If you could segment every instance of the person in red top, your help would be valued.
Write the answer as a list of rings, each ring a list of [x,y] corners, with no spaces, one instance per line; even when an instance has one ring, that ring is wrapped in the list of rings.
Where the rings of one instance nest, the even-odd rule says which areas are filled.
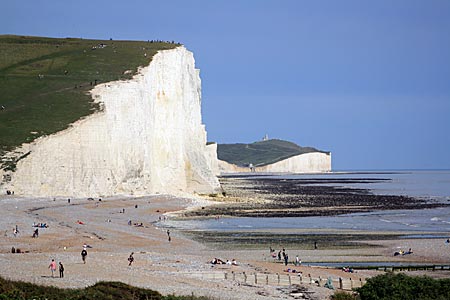
[[[53,258],[49,266],[50,269],[52,274],[52,277],[54,277],[54,273],[56,270],[56,263],[54,259]]]

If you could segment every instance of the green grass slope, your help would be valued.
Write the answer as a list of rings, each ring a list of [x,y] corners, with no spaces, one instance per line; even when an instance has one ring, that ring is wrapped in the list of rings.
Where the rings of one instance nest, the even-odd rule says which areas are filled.
[[[321,151],[311,147],[302,147],[291,142],[275,139],[271,139],[271,140],[256,142],[249,144],[218,144],[218,159],[240,166],[246,166],[251,163],[255,166],[262,166],[274,163],[288,158],[294,156],[306,153],[315,152],[329,153],[327,152]]]
[[[44,299],[51,300],[61,299],[70,300],[101,299],[144,300],[207,300],[210,298],[190,296],[163,296],[158,292],[148,289],[134,287],[120,282],[99,282],[92,286],[82,289],[64,289],[53,287],[39,285],[17,281],[7,280],[0,277],[0,299],[8,299],[25,300],[29,299],[44,300]]]
[[[154,55],[160,50],[175,48],[180,44],[163,42],[139,41],[90,40],[69,38],[50,38],[4,35],[0,35],[0,106],[5,107],[0,110],[0,157],[23,143],[32,141],[40,136],[52,134],[64,129],[70,124],[94,112],[98,108],[93,102],[88,92],[97,83],[126,79],[131,78],[137,71],[138,67],[148,65]],[[3,158],[0,168],[14,169],[14,161],[7,161]]]

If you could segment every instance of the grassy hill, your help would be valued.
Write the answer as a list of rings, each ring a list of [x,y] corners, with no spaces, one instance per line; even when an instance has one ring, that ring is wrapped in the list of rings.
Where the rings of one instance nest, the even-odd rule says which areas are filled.
[[[63,289],[54,287],[37,285],[35,284],[9,280],[4,279],[0,277],[0,299],[16,299],[21,300],[30,299],[34,299],[38,300],[43,299],[53,300],[60,299],[73,300],[96,299],[150,300],[209,300],[205,297],[185,296],[172,296],[174,295],[163,296],[158,292],[148,289],[134,287],[120,282],[99,282],[92,286],[82,289]]]
[[[249,144],[218,144],[218,158],[220,159],[239,166],[246,166],[250,163],[256,166],[262,166],[274,163],[288,158],[294,156],[306,153],[317,152],[328,153],[311,147],[302,147],[291,142],[275,139],[271,139],[271,140],[256,142]]]
[[[138,67],[148,65],[154,55],[159,50],[175,48],[180,44],[165,42],[141,41],[90,40],[70,38],[50,38],[4,35],[0,35],[0,108],[0,157],[11,150],[25,142],[30,142],[39,136],[48,135],[67,128],[69,124],[74,122],[98,109],[93,103],[88,91],[96,84],[111,81],[131,78],[137,71]],[[6,161],[3,157],[1,168],[14,168],[14,161]]]

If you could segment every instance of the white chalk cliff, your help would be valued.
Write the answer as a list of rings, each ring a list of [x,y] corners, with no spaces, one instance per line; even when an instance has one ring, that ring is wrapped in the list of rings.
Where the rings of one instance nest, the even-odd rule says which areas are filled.
[[[131,195],[142,195],[158,193],[213,193],[219,189],[219,183],[211,167],[210,155],[206,148],[206,131],[201,119],[201,85],[199,70],[195,69],[193,54],[182,47],[170,50],[161,51],[154,56],[150,65],[140,69],[139,73],[130,80],[111,82],[96,86],[91,92],[94,100],[100,103],[102,110],[75,123],[68,129],[23,146],[21,152],[30,154],[18,162],[16,171],[10,174],[12,179],[4,185],[7,189],[14,190],[16,195],[39,196],[67,196],[74,197],[107,196],[122,194]]]
[[[331,153],[316,152],[312,152],[294,156],[274,163],[263,166],[255,167],[254,172],[282,173],[312,173],[331,172]],[[220,160],[219,161],[219,168],[222,173],[251,172],[250,168],[246,167],[242,167]]]

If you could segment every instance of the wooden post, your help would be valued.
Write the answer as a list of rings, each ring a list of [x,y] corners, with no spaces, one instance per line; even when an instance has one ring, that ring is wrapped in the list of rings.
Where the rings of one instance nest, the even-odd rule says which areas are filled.
[[[312,282],[311,276],[312,275],[308,274],[309,280],[309,284],[313,283]]]
[[[341,276],[339,279],[339,288],[342,289],[343,289],[343,284]]]
[[[280,275],[281,274],[277,273],[278,283],[279,286],[280,284]]]
[[[352,290],[353,288],[353,283],[352,278],[349,278],[350,282],[350,286]]]
[[[318,286],[321,287],[322,285],[322,280],[321,276],[319,276],[318,281]]]
[[[289,285],[292,285],[291,280],[291,276],[289,273],[288,276]]]
[[[244,277],[244,283],[247,283],[247,275],[244,271],[243,273]]]
[[[257,273],[254,273],[255,284],[257,284],[258,283],[257,278]]]
[[[269,283],[269,276],[267,273],[266,278],[266,285],[270,284]]]

